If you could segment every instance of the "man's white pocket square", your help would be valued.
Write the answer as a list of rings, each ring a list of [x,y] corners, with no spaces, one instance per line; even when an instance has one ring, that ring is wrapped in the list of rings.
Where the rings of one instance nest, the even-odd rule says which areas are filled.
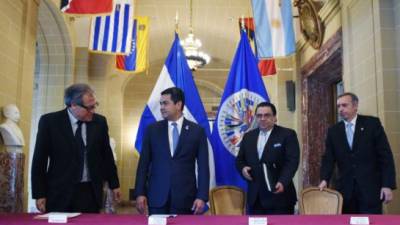
[[[281,143],[276,143],[272,146],[275,148],[281,147],[282,146]]]

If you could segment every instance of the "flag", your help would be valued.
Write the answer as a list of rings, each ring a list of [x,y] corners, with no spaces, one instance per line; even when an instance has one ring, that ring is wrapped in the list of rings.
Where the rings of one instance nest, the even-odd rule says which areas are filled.
[[[258,49],[257,54],[258,58],[270,58],[287,56],[295,52],[295,42],[293,26],[292,9],[291,0],[252,0],[253,15],[255,24],[255,38]]]
[[[268,59],[262,59],[258,60],[258,67],[261,75],[263,76],[274,75],[276,74],[276,71],[275,60],[272,58]],[[257,56],[257,46],[255,42],[254,41],[254,31],[255,29],[254,22],[253,18],[249,17],[245,18],[243,18],[244,25],[244,29],[245,29],[249,39],[250,39],[251,43],[254,43],[254,48]],[[239,23],[240,31],[242,28],[242,18],[239,19]]]
[[[112,12],[113,6],[113,0],[61,0],[60,8],[62,12],[72,15],[89,15],[104,14],[108,14]]]
[[[116,55],[116,67],[122,71],[139,73],[145,70],[148,66],[148,56],[149,36],[148,27],[149,21],[148,17],[138,16],[134,20],[132,35],[132,43],[131,50],[129,55]]]
[[[210,175],[210,188],[215,187],[214,162],[212,147],[209,140],[211,136],[208,119],[198,91],[193,79],[192,73],[187,63],[184,52],[180,44],[179,38],[177,34],[175,34],[175,39],[172,46],[161,72],[161,73],[153,89],[140,120],[135,143],[135,147],[140,154],[142,147],[142,142],[146,127],[152,123],[163,119],[160,110],[160,96],[162,91],[171,87],[177,87],[183,90],[185,95],[185,105],[183,115],[188,119],[200,125],[205,130],[208,140]]]
[[[107,16],[98,16],[92,19],[89,44],[89,50],[91,51],[104,53],[117,54],[122,54],[126,55],[130,53],[131,49],[132,38],[133,22],[133,5],[131,0],[116,0],[114,5],[112,14]]]
[[[276,72],[275,60],[273,59],[260,59],[258,63],[258,67],[261,75],[263,76],[274,75],[278,72]]]
[[[214,125],[213,124],[212,140],[214,149],[215,171],[217,185],[234,185],[246,189],[246,183],[240,175],[235,166],[235,159],[239,150],[240,144],[243,136],[245,132],[256,127],[255,114],[255,108],[259,102],[269,101],[269,99],[264,84],[257,67],[257,60],[251,49],[248,39],[244,31],[241,31],[241,38],[232,64],[230,70]]]

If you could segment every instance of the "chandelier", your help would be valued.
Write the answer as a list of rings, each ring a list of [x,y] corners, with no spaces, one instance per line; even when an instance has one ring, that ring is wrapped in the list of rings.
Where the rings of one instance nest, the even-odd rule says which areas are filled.
[[[194,37],[192,24],[193,8],[192,4],[192,0],[190,0],[190,28],[188,36],[183,40],[182,39],[180,43],[184,49],[188,64],[191,70],[195,70],[209,63],[211,59],[209,55],[199,50],[202,45],[201,41],[197,38]]]

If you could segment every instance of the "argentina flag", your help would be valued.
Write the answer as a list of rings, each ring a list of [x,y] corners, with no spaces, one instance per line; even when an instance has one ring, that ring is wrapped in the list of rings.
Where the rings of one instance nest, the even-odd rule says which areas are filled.
[[[255,114],[255,109],[258,103],[268,101],[269,103],[269,98],[259,71],[257,64],[257,60],[251,49],[246,33],[241,30],[241,38],[230,70],[214,125],[212,135],[212,139],[214,151],[216,185],[233,185],[246,189],[246,183],[237,171],[235,165],[235,159],[238,153],[242,138],[245,132],[256,127]]]
[[[295,52],[295,42],[293,24],[291,0],[252,0],[253,15],[255,24],[255,39],[257,47],[257,56],[260,58],[270,58],[287,56]]]
[[[91,23],[89,45],[89,50],[96,52],[114,54],[122,54],[126,55],[130,53],[131,49],[132,40],[133,22],[134,22],[133,15],[133,7],[132,0],[116,0],[113,7],[113,11],[111,15],[102,16],[98,16],[93,18]]]
[[[146,127],[150,124],[163,119],[160,110],[160,100],[161,92],[166,89],[172,87],[177,87],[183,90],[185,95],[185,104],[183,114],[185,118],[198,124],[203,127],[207,135],[208,139],[209,162],[210,170],[210,188],[215,187],[215,182],[214,163],[212,147],[209,140],[211,136],[210,129],[207,116],[199,94],[193,78],[192,73],[187,63],[184,52],[180,44],[179,36],[175,33],[175,39],[158,79],[148,101],[140,120],[136,138],[135,147],[140,154],[142,147],[142,142],[145,132]]]

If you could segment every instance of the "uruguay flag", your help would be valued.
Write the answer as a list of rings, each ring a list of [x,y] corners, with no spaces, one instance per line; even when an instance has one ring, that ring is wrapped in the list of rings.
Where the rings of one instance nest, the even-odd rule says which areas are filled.
[[[241,31],[241,38],[230,71],[213,128],[212,138],[214,150],[215,167],[216,181],[217,185],[234,185],[246,189],[246,182],[237,171],[235,165],[235,159],[239,150],[240,144],[243,136],[245,132],[256,127],[255,114],[255,108],[259,102],[270,101],[267,93],[257,65],[257,61],[251,49],[247,36],[244,31]]]
[[[293,26],[292,9],[291,0],[252,0],[253,15],[255,24],[255,37],[257,48],[257,56],[260,58],[270,58],[287,56],[295,52],[295,42]]]
[[[141,152],[143,136],[144,136],[146,127],[150,124],[163,119],[160,110],[160,100],[161,92],[166,89],[172,87],[177,87],[183,89],[185,96],[185,105],[183,113],[185,118],[194,122],[203,127],[209,140],[211,136],[210,129],[207,116],[199,95],[197,88],[193,79],[192,73],[189,67],[183,50],[180,44],[179,36],[175,33],[175,39],[171,49],[163,67],[160,75],[151,94],[147,104],[141,117],[136,138],[135,146],[139,153]],[[209,150],[210,182],[210,188],[215,187],[215,182],[214,161],[212,148],[208,140],[209,145],[208,150]]]
[[[115,0],[115,3],[113,7],[113,11],[111,15],[102,16],[98,16],[93,18],[91,24],[89,44],[89,50],[95,52],[107,53],[112,54],[122,54],[126,55],[130,53],[131,49],[133,24],[134,20],[133,15],[133,7],[132,0]]]

